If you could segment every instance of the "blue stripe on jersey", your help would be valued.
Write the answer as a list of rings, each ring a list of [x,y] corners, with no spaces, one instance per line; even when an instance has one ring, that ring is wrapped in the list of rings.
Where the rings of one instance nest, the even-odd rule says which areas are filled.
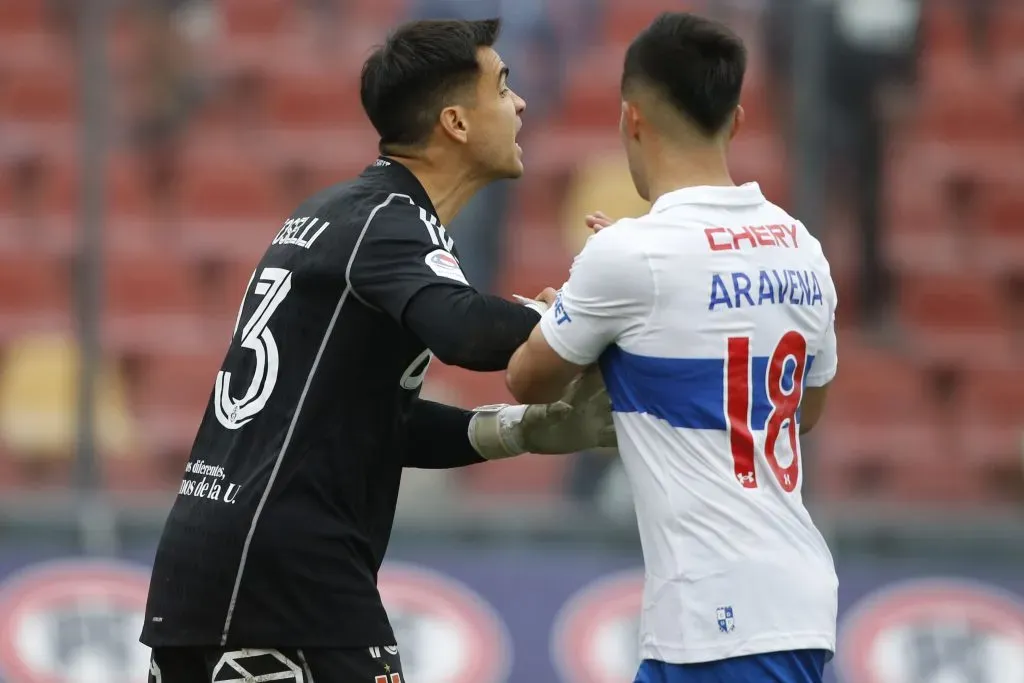
[[[726,431],[725,392],[725,359],[658,358],[633,354],[611,345],[601,356],[600,364],[614,412],[648,414],[664,420],[674,428]],[[752,357],[751,380],[752,391],[751,426],[755,431],[764,429],[772,408],[767,393],[766,379],[769,357]],[[788,391],[792,386],[795,364],[791,361],[784,370],[782,385]],[[809,355],[804,377],[809,373],[814,357]]]

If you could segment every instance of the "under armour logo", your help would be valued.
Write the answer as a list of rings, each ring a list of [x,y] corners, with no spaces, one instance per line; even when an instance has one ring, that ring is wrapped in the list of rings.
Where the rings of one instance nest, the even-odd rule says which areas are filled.
[[[738,481],[742,484],[750,484],[754,482],[755,478],[753,472],[748,472],[746,473],[737,473],[737,477]]]

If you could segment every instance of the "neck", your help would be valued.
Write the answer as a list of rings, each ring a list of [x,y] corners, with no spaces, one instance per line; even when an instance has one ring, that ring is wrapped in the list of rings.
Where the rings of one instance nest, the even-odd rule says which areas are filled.
[[[683,151],[672,149],[660,149],[647,160],[650,199],[652,203],[661,196],[671,191],[688,187],[703,186],[713,186],[734,187],[735,183],[730,174],[726,160],[726,151],[723,146],[715,144],[700,148]]]
[[[441,223],[447,225],[452,222],[457,215],[473,196],[490,181],[480,177],[464,164],[449,162],[427,152],[416,156],[405,156],[401,154],[385,154],[402,164],[417,178],[431,201]]]

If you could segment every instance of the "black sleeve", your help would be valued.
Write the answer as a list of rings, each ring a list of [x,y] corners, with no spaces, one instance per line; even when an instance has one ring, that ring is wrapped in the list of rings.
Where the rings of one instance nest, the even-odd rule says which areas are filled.
[[[467,466],[485,461],[471,446],[468,435],[468,426],[474,412],[421,399],[416,399],[409,417],[407,447],[403,457],[403,466],[424,469],[446,469]]]
[[[406,308],[403,318],[403,325],[417,336],[442,363],[480,372],[505,370],[513,353],[527,339],[540,318],[538,313],[532,309],[497,297],[479,293],[470,288],[437,285],[423,289],[414,296]]]
[[[452,240],[432,222],[430,216],[406,200],[396,197],[371,218],[356,249],[349,275],[353,293],[366,304],[385,312],[417,336],[442,362],[476,371],[496,371],[505,369],[512,354],[528,337],[540,317],[532,309],[500,298],[480,293],[467,283],[457,259],[452,253]]]
[[[454,247],[452,239],[431,220],[431,216],[402,196],[393,196],[391,200],[371,215],[356,246],[348,276],[353,292],[358,298],[373,307],[386,312],[397,322],[401,322],[406,306],[416,293],[425,287],[436,284],[443,284],[472,291],[455,256],[451,252]]]

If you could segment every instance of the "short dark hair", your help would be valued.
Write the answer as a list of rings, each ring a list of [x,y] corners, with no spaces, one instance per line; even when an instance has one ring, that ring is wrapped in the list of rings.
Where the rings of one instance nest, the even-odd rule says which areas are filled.
[[[390,145],[415,146],[426,141],[442,110],[469,85],[475,85],[479,69],[477,54],[479,48],[493,46],[500,32],[500,18],[475,21],[453,20],[425,20],[409,22],[399,27],[388,36],[384,44],[375,49],[362,67],[360,95],[363,108],[380,137],[381,150]]]
[[[689,13],[668,12],[660,15],[632,42],[626,53],[621,86],[624,96],[633,84],[641,84],[655,89],[679,112],[692,121],[704,134],[711,136],[722,130],[739,101],[746,69],[747,52],[742,40],[732,31],[720,23]]]

